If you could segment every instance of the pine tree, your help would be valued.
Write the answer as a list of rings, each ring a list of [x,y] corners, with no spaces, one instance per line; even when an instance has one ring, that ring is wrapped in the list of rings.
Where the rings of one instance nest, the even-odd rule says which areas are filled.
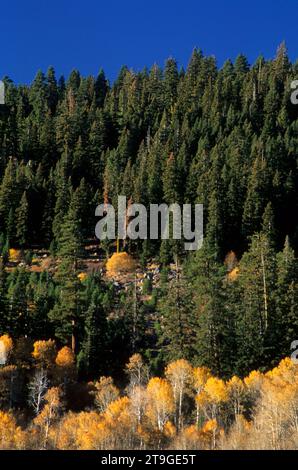
[[[243,215],[243,233],[247,238],[257,232],[261,229],[261,223],[262,217],[265,207],[265,199],[267,195],[268,182],[267,178],[266,163],[264,159],[258,156],[253,165],[252,171],[249,180],[247,194],[244,206]]]
[[[48,106],[50,110],[52,115],[55,114],[57,105],[58,103],[58,91],[57,82],[55,74],[55,71],[53,67],[49,67],[49,68],[46,75],[47,89],[47,96]]]
[[[298,270],[297,260],[289,242],[289,238],[287,236],[283,251],[277,254],[277,276],[275,296],[276,304],[276,316],[277,320],[276,327],[278,331],[278,336],[276,344],[276,347],[279,357],[284,357],[288,355],[291,343],[298,337],[298,324],[296,312],[297,312],[298,292],[297,280]]]
[[[78,221],[74,217],[75,213],[74,209],[71,205],[67,214],[64,218],[61,228],[61,234],[58,240],[58,253],[59,263],[56,275],[56,279],[58,284],[56,304],[49,314],[50,319],[54,322],[56,336],[66,343],[71,340],[71,346],[74,353],[76,350],[76,341],[77,331],[79,327],[78,323],[81,317],[80,306],[80,297],[79,293],[81,288],[80,281],[78,277],[80,264],[80,258],[82,255],[82,248],[81,235],[79,231]]]
[[[26,245],[28,241],[29,221],[29,207],[27,199],[26,192],[24,192],[21,199],[19,207],[16,210],[16,221],[15,219],[16,227],[16,238],[19,244],[22,248]]]
[[[169,58],[166,63],[165,67],[164,76],[164,89],[165,103],[167,107],[173,106],[175,101],[177,97],[178,75],[177,64],[175,60],[171,58]]]
[[[5,171],[0,188],[0,223],[1,231],[5,231],[8,220],[10,209],[15,207],[16,192],[15,194],[16,172],[16,163],[14,159],[10,158]]]
[[[160,327],[160,333],[159,344],[161,348],[161,354],[165,360],[174,360],[183,358],[191,361],[194,357],[196,335],[196,312],[192,292],[185,278],[178,277],[170,283],[164,296],[160,299],[158,307]]]
[[[3,258],[1,256],[0,261],[0,332],[5,333],[9,330],[9,326],[7,312],[6,286],[6,273],[5,271]]]
[[[16,270],[12,276],[8,280],[9,286],[7,292],[7,309],[9,332],[12,336],[18,338],[22,336],[26,336],[28,334],[29,318],[29,313],[26,288],[28,280],[28,274],[23,267]]]
[[[78,359],[81,370],[90,377],[98,376],[105,371],[104,365],[105,365],[107,350],[106,352],[107,342],[107,323],[103,306],[103,294],[97,286],[93,290],[88,309],[86,313],[84,333],[84,337],[80,354]]]
[[[203,248],[198,251],[188,267],[188,277],[193,280],[195,296],[195,307],[197,314],[196,339],[195,346],[197,363],[201,366],[207,366],[217,374],[227,376],[233,371],[234,361],[234,357],[236,348],[234,339],[235,331],[234,313],[231,309],[227,308],[226,289],[224,285],[225,268],[219,263],[217,249],[212,240],[206,237],[204,241]]]
[[[276,338],[276,317],[274,297],[274,287],[276,280],[276,275],[275,256],[268,239],[265,234],[256,234],[252,239],[249,251],[243,255],[239,268],[239,275],[238,279],[240,291],[240,300],[237,307],[237,326],[236,331],[238,346],[238,357],[237,366],[242,373],[253,369],[267,363],[274,357],[275,349],[277,347]]]

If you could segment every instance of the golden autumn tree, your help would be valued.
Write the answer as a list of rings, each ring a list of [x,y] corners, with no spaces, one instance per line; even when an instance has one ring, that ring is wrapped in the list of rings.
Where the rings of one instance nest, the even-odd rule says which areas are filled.
[[[75,363],[75,356],[72,350],[67,346],[65,346],[59,350],[57,355],[55,361],[57,368],[57,374],[59,379],[62,379],[64,387],[68,384],[68,382],[74,379],[76,370]]]
[[[95,403],[98,408],[101,412],[105,411],[108,405],[112,402],[118,399],[120,394],[118,389],[114,384],[112,377],[108,377],[102,376],[95,384],[96,391],[91,393],[95,396]]]
[[[32,353],[33,358],[35,359],[38,365],[47,369],[48,369],[53,366],[56,356],[56,344],[54,340],[48,339],[50,340],[44,340],[36,341],[33,346],[34,349]]]
[[[286,384],[291,384],[298,380],[298,365],[293,362],[290,358],[285,358],[280,362],[278,366],[266,373],[265,377],[271,380],[274,384],[282,386]]]
[[[223,435],[220,444],[220,448],[226,450],[244,450],[249,448],[250,434],[253,427],[253,423],[248,421],[242,414],[236,416],[235,420],[232,424],[228,432]]]
[[[0,365],[4,365],[5,364],[9,361],[9,357],[12,351],[13,347],[13,342],[9,335],[5,334],[0,337]]]
[[[255,415],[255,428],[252,434],[257,442],[260,434],[262,435],[262,442],[263,448],[277,450],[284,450],[295,446],[294,442],[298,443],[298,366],[289,358],[284,358],[277,367],[266,373],[261,387],[260,398]]]
[[[223,380],[216,377],[210,377],[207,381],[205,385],[203,390],[196,396],[196,400],[199,407],[204,411],[205,415],[208,420],[217,419],[220,413],[221,407],[224,403],[228,401],[228,391],[226,385]]]
[[[197,398],[203,390],[207,381],[211,376],[211,372],[209,368],[208,368],[204,366],[202,367],[197,367],[193,369],[193,384],[196,394]],[[196,423],[198,426],[199,420],[199,402],[200,401],[196,400]]]
[[[78,427],[78,414],[70,411],[64,415],[54,428],[53,432],[56,436],[56,443],[57,449],[62,450],[76,450],[78,447],[77,439]]]
[[[116,400],[110,403],[107,408],[103,415],[105,422],[106,426],[109,428],[111,437],[110,436],[111,442],[110,440],[109,448],[116,449],[130,449],[134,448],[134,441],[133,436],[136,425],[135,424],[133,415],[131,414],[130,403],[130,399],[127,397],[121,397]]]
[[[131,406],[131,411],[134,416],[136,416],[137,421],[140,426],[143,416],[144,416],[147,405],[147,395],[145,387],[136,385],[132,389],[131,387],[129,391],[129,395]]]
[[[107,274],[108,276],[113,277],[123,274],[131,273],[135,271],[136,267],[136,264],[134,260],[129,254],[125,252],[120,252],[122,253],[114,253],[111,257],[107,262],[106,266]]]
[[[59,350],[55,361],[58,366],[61,367],[66,368],[70,368],[74,367],[75,363],[75,357],[73,352],[69,347],[65,346],[63,348]]]
[[[230,402],[232,404],[235,417],[243,412],[243,402],[245,398],[246,391],[246,387],[244,382],[239,378],[235,376],[233,376],[227,383],[227,390]]]
[[[244,382],[246,386],[251,388],[254,389],[260,389],[262,385],[264,378],[263,374],[259,371],[254,370],[250,372],[250,374],[246,377],[244,378]]]
[[[146,413],[149,418],[154,426],[156,426],[159,431],[162,431],[166,423],[172,415],[174,411],[175,407],[172,387],[168,381],[161,378],[155,377],[150,380],[147,386],[147,408]]]
[[[21,449],[25,448],[25,433],[21,429],[21,428],[17,426],[16,421],[12,414],[0,411],[0,449],[2,450]]]
[[[191,386],[193,377],[193,369],[189,362],[183,359],[178,360],[170,363],[167,367],[165,371],[166,378],[168,379],[172,386],[173,391],[173,395],[176,409],[175,418],[175,423],[180,430],[182,423],[182,411],[183,399],[187,389],[191,390]]]
[[[253,405],[254,404],[255,404],[260,397],[261,389],[264,380],[264,376],[261,372],[253,370],[248,376],[243,379],[244,383],[246,387],[247,393]]]
[[[125,371],[129,378],[130,382],[130,386],[132,387],[136,385],[141,386],[145,381],[148,377],[149,373],[147,365],[144,362],[142,356],[138,353],[136,353],[131,356],[128,362],[125,367]]]
[[[221,433],[222,432],[219,427],[218,424],[217,420],[213,418],[214,419],[209,419],[204,425],[200,431],[201,439],[204,444],[205,449],[210,449],[214,450],[217,446],[217,439]]]
[[[51,387],[47,392],[44,398],[45,404],[43,408],[39,414],[34,420],[34,424],[40,428],[41,436],[41,448],[46,449],[48,448],[49,435],[51,427],[55,422],[59,416],[59,412],[61,408],[61,390],[57,387]]]
[[[55,430],[57,437],[57,448],[64,450],[103,450],[109,447],[110,439],[109,441],[110,431],[106,425],[104,418],[98,413],[94,411],[87,412],[76,413],[70,412],[65,415]]]
[[[173,443],[173,447],[178,450],[200,450],[202,447],[202,438],[201,433],[197,425],[191,425],[182,429]]]

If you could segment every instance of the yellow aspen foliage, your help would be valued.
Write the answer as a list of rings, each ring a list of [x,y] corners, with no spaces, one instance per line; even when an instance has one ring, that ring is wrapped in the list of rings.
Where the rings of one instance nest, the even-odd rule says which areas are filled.
[[[132,430],[136,428],[136,424],[135,417],[131,414],[130,401],[129,397],[122,397],[111,403],[110,403],[103,415],[105,424],[111,432],[111,448],[121,449],[129,448],[129,442],[131,442],[133,432]]]
[[[193,425],[190,425],[182,430],[180,434],[177,438],[175,444],[175,448],[181,450],[197,450],[201,449],[202,445],[202,442],[201,433],[197,426]]]
[[[147,386],[147,405],[146,414],[154,426],[156,426],[161,432],[164,426],[168,419],[172,414],[174,410],[174,400],[172,388],[168,381],[161,378],[155,377],[150,380]]]
[[[126,372],[130,379],[130,385],[132,386],[136,385],[140,386],[145,379],[147,378],[148,372],[147,366],[144,363],[142,356],[138,353],[136,353],[131,356],[128,363],[126,364],[125,369]]]
[[[64,386],[75,378],[76,371],[75,356],[72,350],[69,347],[65,346],[60,349],[56,357],[55,362],[57,366],[56,370],[57,378],[59,382],[63,382]]]
[[[215,419],[218,414],[222,404],[227,401],[229,397],[227,388],[223,380],[215,377],[210,377],[207,381],[202,392],[199,393],[196,397],[196,401],[198,409],[203,411],[207,419]]]
[[[21,251],[17,249],[11,248],[9,250],[9,261],[12,262],[19,262],[21,258]]]
[[[95,397],[95,403],[98,408],[101,412],[105,411],[108,405],[112,402],[118,399],[120,394],[116,386],[114,385],[112,377],[107,377],[101,376],[99,381],[95,383],[96,392],[92,392]]]
[[[203,389],[195,398],[195,400],[199,409],[202,408],[204,408],[209,402],[209,398],[206,392]]]
[[[79,398],[79,407],[92,407],[89,394],[93,394],[95,404],[99,410],[90,408],[86,411],[65,413],[61,401],[62,389],[53,386],[46,392],[43,383],[37,381],[34,392],[42,394],[40,406],[31,422],[29,416],[15,412],[0,411],[0,449],[59,449],[63,450],[154,449],[204,450],[211,449],[273,449],[277,450],[294,449],[298,447],[298,385],[297,366],[288,358],[282,360],[278,366],[265,374],[253,370],[244,380],[234,376],[226,381],[213,376],[207,367],[194,368],[184,359],[173,361],[166,367],[165,378],[154,377],[145,385],[142,356],[134,353],[126,366],[126,371],[130,378],[130,386],[123,391],[126,395],[120,397],[120,392],[114,384],[112,377],[102,377],[91,386],[74,384],[64,389]],[[53,383],[58,383],[55,373],[69,371],[75,367],[73,352],[65,346],[56,354],[54,341],[36,341],[33,353],[37,362],[35,366],[37,374],[44,374]],[[0,408],[6,410],[17,402],[19,390],[18,372],[22,366],[25,372],[29,369],[22,365],[0,366]],[[188,407],[179,408],[185,394],[192,393],[197,392],[195,398],[196,409],[191,409],[192,399],[187,402]],[[196,410],[197,415],[196,424],[185,426],[183,412],[187,413],[188,422],[193,418]],[[50,373],[39,366],[53,362],[53,356],[55,365]],[[9,337],[3,336],[8,349],[12,349],[12,342]],[[18,424],[18,416],[22,425],[27,426],[24,430]]]
[[[207,380],[204,389],[209,398],[210,402],[217,403],[224,402],[228,400],[228,391],[224,381],[215,377],[212,377]]]
[[[220,430],[216,419],[209,419],[204,425],[201,430],[202,441],[205,443],[205,447],[209,449],[214,449],[216,448],[217,440],[220,434]]]
[[[233,251],[231,251],[226,255],[224,263],[228,272],[226,277],[228,281],[233,282],[238,278],[240,271],[238,264],[238,261],[236,255]]]
[[[109,259],[106,264],[107,275],[112,276],[120,274],[130,273],[134,271],[136,268],[136,264],[132,257],[127,253],[126,252],[123,252],[119,253],[114,253]]]
[[[173,439],[173,438],[176,434],[176,429],[174,425],[171,421],[167,421],[164,426],[163,431],[164,435],[169,438]]]
[[[228,280],[233,282],[234,281],[238,278],[240,271],[239,267],[235,267],[232,271],[228,273],[227,278],[228,276]]]
[[[244,401],[246,389],[245,385],[241,379],[235,376],[233,376],[227,383],[227,389],[229,397],[230,400],[233,406],[235,416],[241,413],[242,411],[243,399]]]
[[[61,405],[60,399],[60,395],[61,393],[59,388],[57,387],[51,387],[47,392],[44,399],[46,404],[38,416],[34,419],[35,424],[40,425],[49,420],[53,420],[58,414],[58,411]]]
[[[41,430],[42,440],[42,448],[46,449],[48,444],[50,428],[55,421],[58,417],[61,406],[61,399],[60,401],[61,392],[58,387],[51,387],[47,392],[44,398],[45,402],[45,405],[42,410],[39,414],[34,420],[34,424],[38,426]]]
[[[124,422],[127,420],[129,421],[130,412],[129,407],[130,401],[128,397],[121,397],[114,401],[109,404],[104,414],[105,419],[111,424],[114,422],[116,422],[120,423],[121,421]]]
[[[228,433],[222,436],[221,444],[221,448],[227,450],[244,450],[246,447],[250,437],[250,433],[252,429],[252,423],[246,420],[244,416],[240,414],[235,417],[235,420],[230,429]]]
[[[83,282],[87,279],[88,275],[86,274],[88,273],[82,272],[77,275],[79,276],[77,276],[80,281]]]
[[[73,450],[77,448],[77,443],[78,423],[77,414],[72,412],[68,412],[67,414],[63,416],[63,417],[58,425],[58,429],[54,428],[57,435],[56,440],[56,445],[59,450]]]
[[[193,376],[193,369],[189,362],[183,359],[180,359],[171,363],[166,367],[165,374],[166,377],[171,384],[172,385],[174,401],[176,406],[176,414],[175,421],[179,429],[181,425],[183,398],[186,390],[191,388]]]
[[[211,372],[209,368],[202,366],[204,367],[198,367],[193,369],[193,385],[195,389],[196,393],[195,401],[196,405],[196,421],[197,427],[199,422],[200,407],[204,409],[204,407],[208,401],[207,394],[203,391],[207,381],[211,376]]]
[[[9,357],[13,348],[13,342],[9,335],[5,334],[0,337],[0,365],[3,365],[7,363],[9,359]]]
[[[32,353],[33,358],[40,364],[45,367],[50,367],[54,364],[56,356],[56,345],[54,340],[48,339],[50,340],[43,340],[37,341],[33,344],[34,349]]]
[[[263,448],[268,448],[276,450],[284,450],[288,444],[290,436],[297,435],[297,418],[298,396],[298,388],[297,384],[289,384],[276,382],[266,379],[263,384],[261,392],[261,399],[258,405],[254,421],[254,433],[256,436],[256,442],[259,438],[258,433],[262,436],[262,443]]]
[[[211,376],[211,372],[209,368],[205,367],[197,367],[193,369],[193,384],[195,389],[198,395],[201,391],[202,391],[207,381]]]
[[[140,386],[134,386],[130,391],[129,398],[130,396],[130,401],[131,411],[135,417],[136,417],[139,424],[140,424],[142,419],[145,412],[147,401],[147,395],[146,390],[144,387]]]
[[[136,432],[136,436],[138,437],[141,444],[140,448],[141,447],[142,449],[142,443],[147,444],[150,442],[151,436],[150,430],[145,425],[141,424],[140,423],[137,427]]]
[[[15,430],[14,438],[15,444],[14,449],[21,450],[31,449],[30,448],[30,439],[29,441],[30,435],[26,430],[22,430],[21,427],[17,427],[16,432]]]
[[[298,365],[293,362],[290,358],[285,358],[280,362],[278,366],[273,369],[265,374],[265,378],[272,380],[272,382],[278,385],[290,384],[298,380]]]
[[[264,378],[263,374],[261,372],[253,370],[248,376],[244,378],[244,382],[247,387],[251,389],[260,389],[262,385]]]
[[[108,447],[108,438],[110,434],[108,427],[104,425],[104,420],[97,412],[92,411],[90,412],[86,412],[76,413],[70,412],[65,415],[62,419],[58,430],[56,430],[57,436],[57,448],[63,450],[100,450]]]
[[[216,419],[211,419],[206,422],[202,428],[202,432],[206,433],[211,432],[212,432],[217,429],[218,426],[217,423]]]
[[[243,379],[244,383],[247,389],[247,393],[250,397],[250,399],[254,402],[252,403],[256,403],[260,396],[262,385],[264,381],[265,377],[264,376],[261,372],[253,370],[248,376]]]
[[[17,444],[20,439],[21,430],[16,424],[15,419],[11,413],[7,413],[0,410],[0,450],[7,450],[11,449],[20,448]]]
[[[167,366],[165,371],[165,375],[173,387],[173,391],[178,390],[178,391],[183,390],[186,386],[191,384],[192,380],[193,373],[193,369],[189,362],[183,359],[179,359],[179,360],[172,362]]]
[[[59,350],[55,360],[56,364],[60,367],[66,368],[70,368],[74,367],[75,363],[75,357],[73,352],[69,347],[65,346],[63,348]]]
[[[0,449],[9,449],[13,447],[14,445],[14,436],[16,429],[16,423],[14,417],[9,413],[5,413],[2,411],[0,411]]]
[[[111,447],[111,429],[107,426],[105,421],[99,414],[92,412],[88,413],[84,412],[79,414],[79,424],[76,443],[76,448],[80,450],[103,450],[107,448]]]

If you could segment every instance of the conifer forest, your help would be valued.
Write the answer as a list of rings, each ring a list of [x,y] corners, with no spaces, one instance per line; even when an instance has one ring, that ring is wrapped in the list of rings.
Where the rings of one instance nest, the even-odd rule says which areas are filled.
[[[54,67],[38,72],[30,85],[17,84],[5,76],[5,103],[0,108],[0,449],[37,450],[145,450],[298,449],[298,105],[293,104],[291,83],[298,79],[298,64],[290,61],[284,42],[270,61],[261,56],[251,65],[243,54],[218,66],[215,58],[195,48],[184,71],[171,57],[162,68],[156,65],[137,72],[123,66],[112,83],[101,69],[97,76],[84,76],[74,69],[67,78],[57,76]],[[188,252],[180,239],[97,239],[95,207],[105,202],[116,207],[120,194],[131,204],[203,204],[204,236],[202,248]]]

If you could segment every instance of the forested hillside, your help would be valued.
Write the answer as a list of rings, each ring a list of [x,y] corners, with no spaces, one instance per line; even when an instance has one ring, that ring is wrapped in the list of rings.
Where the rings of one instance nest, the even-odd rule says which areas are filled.
[[[251,390],[246,382],[229,381],[233,375],[245,378],[254,369],[261,376],[291,354],[291,343],[298,339],[298,309],[297,268],[298,107],[291,103],[291,82],[298,78],[298,64],[290,63],[283,43],[272,61],[261,57],[251,66],[242,54],[218,68],[214,57],[205,57],[200,50],[194,50],[186,70],[178,69],[176,61],[170,57],[162,70],[157,65],[137,73],[123,66],[114,84],[109,84],[102,70],[97,77],[84,77],[74,70],[67,79],[56,79],[54,68],[49,68],[45,75],[40,70],[31,85],[16,85],[6,76],[6,104],[0,107],[0,334],[4,345],[0,351],[1,410],[16,409],[22,426],[35,414],[33,432],[40,426],[44,429],[50,406],[61,418],[62,408],[81,412],[78,418],[70,413],[62,419],[62,428],[77,428],[77,418],[106,432],[106,424],[116,412],[125,422],[128,406],[137,406],[146,385],[150,399],[145,412],[147,429],[135,408],[134,432],[140,432],[140,436],[124,443],[106,440],[89,446],[151,447],[179,446],[184,439],[203,447],[233,446],[230,440],[223,444],[223,431],[233,426],[243,429],[260,416],[261,402],[274,394],[264,378],[266,392]],[[127,252],[130,276],[126,281],[105,263],[116,251],[116,241],[99,242],[95,237],[95,206],[105,201],[117,206],[118,194],[148,207],[150,203],[202,203],[204,207],[204,242],[201,250],[186,253],[178,240],[130,240],[120,243],[120,251]],[[187,375],[192,375],[192,366],[215,376],[222,391],[220,397],[203,396],[197,424],[191,398],[186,398],[183,420],[168,382],[149,376],[162,374],[166,365],[182,359],[187,362]],[[101,410],[102,414],[84,412],[91,407],[87,382],[97,380],[93,393],[101,394],[101,376],[113,377],[123,396],[113,405],[109,405],[120,393],[107,378],[112,398]],[[150,373],[144,382],[124,396],[129,380],[123,370],[131,355],[141,353]],[[46,436],[46,446],[62,448],[88,448],[89,442],[82,442],[65,431],[66,436]],[[44,381],[38,411],[27,398],[34,381]],[[161,423],[154,408],[155,399],[169,400],[168,410]],[[75,405],[66,398],[70,385],[80,397]],[[0,429],[6,419],[12,427],[17,425],[11,415],[0,413]],[[157,441],[153,440],[147,425],[155,428]],[[43,446],[33,435],[34,446]],[[245,405],[237,397],[243,393]]]

